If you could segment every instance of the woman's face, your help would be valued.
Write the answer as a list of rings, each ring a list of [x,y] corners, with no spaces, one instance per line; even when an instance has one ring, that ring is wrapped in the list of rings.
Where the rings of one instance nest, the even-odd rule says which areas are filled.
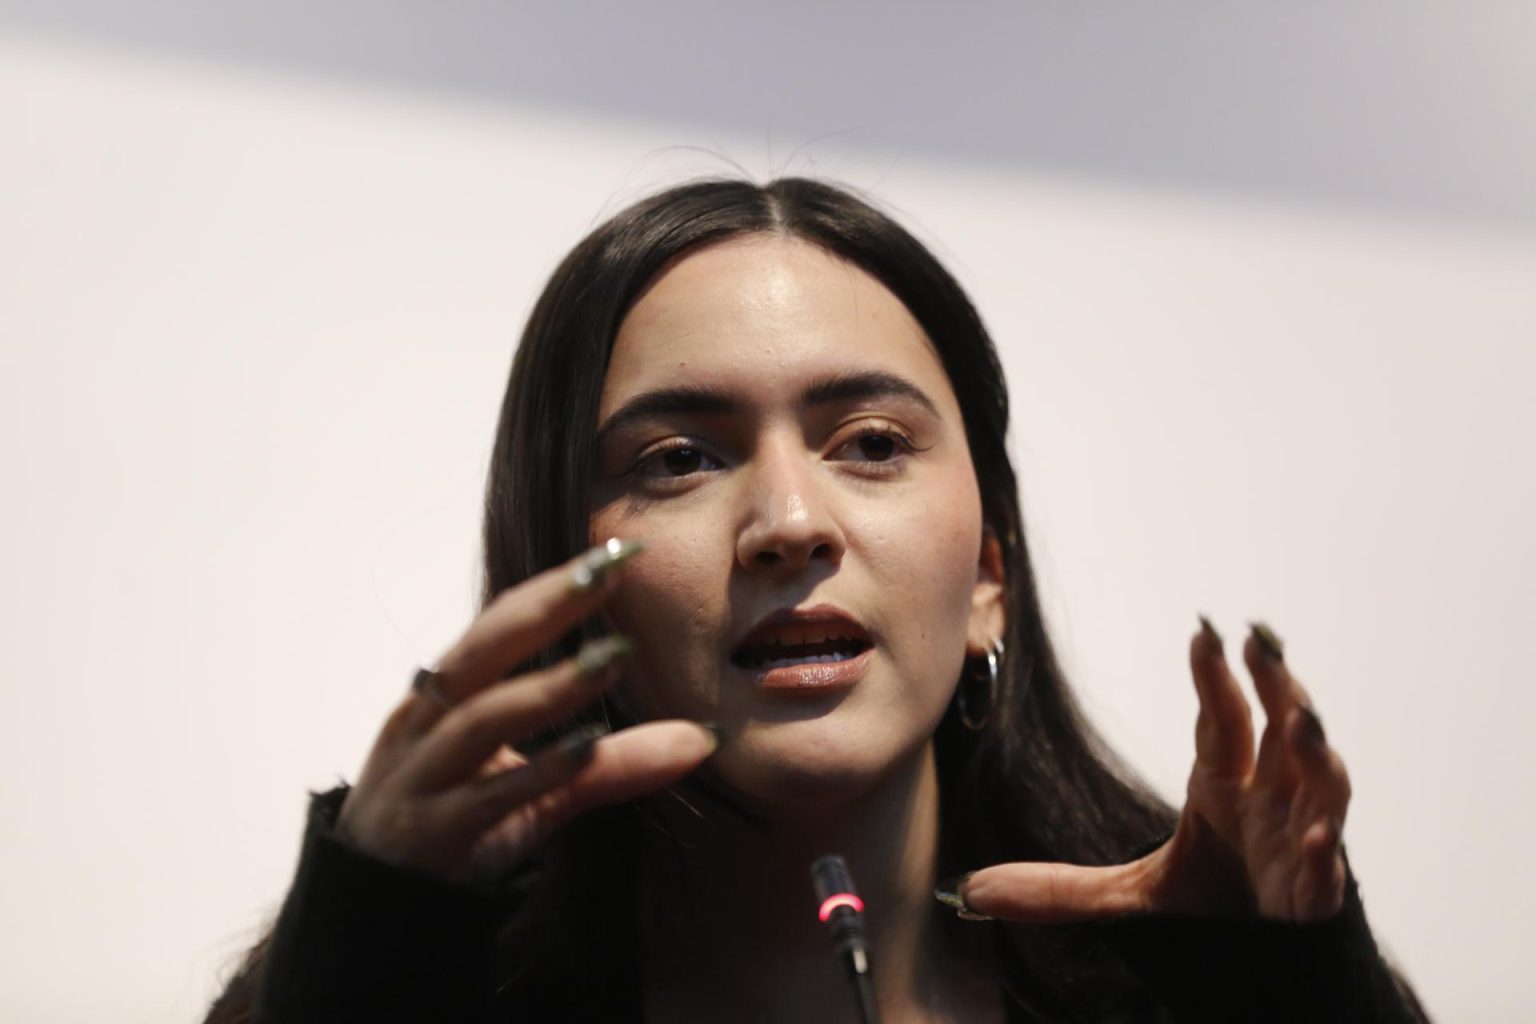
[[[948,703],[968,652],[979,653],[1003,630],[996,557],[984,556],[981,505],[957,400],[932,345],[901,302],[869,274],[803,241],[765,233],[716,244],[676,262],[641,297],[619,329],[600,399],[593,538],[641,538],[649,551],[630,565],[610,608],[611,621],[638,645],[628,691],[646,716],[719,721],[727,737],[713,763],[721,778],[748,797],[767,804],[855,796],[927,744]]]

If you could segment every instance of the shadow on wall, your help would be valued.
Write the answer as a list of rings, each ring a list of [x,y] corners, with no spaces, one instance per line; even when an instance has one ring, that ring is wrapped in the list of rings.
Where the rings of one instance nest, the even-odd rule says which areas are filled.
[[[527,4],[471,0],[444,6],[421,0],[276,0],[258,5],[200,0],[10,0],[0,12],[0,27],[369,81],[410,90],[439,90],[682,129],[761,135],[777,152],[827,132],[851,131],[864,146],[1009,169],[1302,202],[1536,232],[1536,119],[1527,100],[1536,93],[1536,65],[1525,59],[1536,30],[1536,4],[1460,6],[1419,1],[1390,5],[1200,5],[1200,10],[1130,3],[1088,10],[1081,5],[939,4],[902,0],[732,3],[704,0]]]

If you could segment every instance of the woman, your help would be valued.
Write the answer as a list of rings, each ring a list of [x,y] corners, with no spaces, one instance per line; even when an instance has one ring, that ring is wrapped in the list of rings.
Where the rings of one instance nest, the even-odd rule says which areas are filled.
[[[878,1004],[885,1021],[1423,1020],[1410,991],[1377,955],[1341,845],[1349,779],[1272,633],[1257,625],[1241,650],[1267,718],[1258,737],[1217,633],[1203,620],[1189,653],[1200,704],[1195,761],[1181,814],[1132,781],[1082,721],[1050,649],[1034,586],[1005,436],[1008,400],[992,342],[961,289],[913,237],[857,198],[823,183],[791,178],[766,185],[703,181],[645,199],[597,229],[558,268],[531,316],[506,391],[487,489],[484,610],[388,718],[356,784],[315,796],[297,878],[277,924],[209,1015],[209,1021],[434,1020],[849,1021],[855,1001],[813,910],[808,867],[828,851],[846,856],[864,898]]]

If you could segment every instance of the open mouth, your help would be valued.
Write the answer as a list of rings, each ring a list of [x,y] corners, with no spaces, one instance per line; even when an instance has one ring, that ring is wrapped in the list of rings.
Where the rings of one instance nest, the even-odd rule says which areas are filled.
[[[731,662],[739,667],[758,672],[794,666],[837,663],[855,658],[872,647],[871,641],[857,627],[850,624],[817,624],[813,625],[786,625],[760,630],[743,642],[731,656]]]

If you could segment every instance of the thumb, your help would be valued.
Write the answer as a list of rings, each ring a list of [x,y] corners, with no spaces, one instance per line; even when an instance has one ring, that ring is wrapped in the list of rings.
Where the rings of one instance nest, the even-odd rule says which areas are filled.
[[[720,740],[717,732],[706,726],[685,720],[661,720],[630,727],[607,737],[597,743],[591,763],[568,784],[548,794],[534,805],[539,816],[539,832],[546,833],[578,814],[595,807],[629,800],[673,785],[696,768],[715,751]]]
[[[480,836],[470,860],[457,877],[461,880],[492,880],[524,860],[548,835],[577,815],[596,806],[624,801],[672,785],[710,756],[719,744],[715,731],[690,721],[670,720],[641,724],[604,737],[591,746],[590,759],[575,769],[577,773],[541,795],[514,808]],[[560,767],[557,758],[552,770],[569,774],[571,766]],[[529,767],[545,763],[541,754]]]
[[[1127,864],[1103,867],[1088,867],[1059,863],[1022,862],[997,865],[976,871],[961,882],[959,896],[972,913],[1009,921],[1040,924],[1094,921],[1149,910],[1146,859]]]

